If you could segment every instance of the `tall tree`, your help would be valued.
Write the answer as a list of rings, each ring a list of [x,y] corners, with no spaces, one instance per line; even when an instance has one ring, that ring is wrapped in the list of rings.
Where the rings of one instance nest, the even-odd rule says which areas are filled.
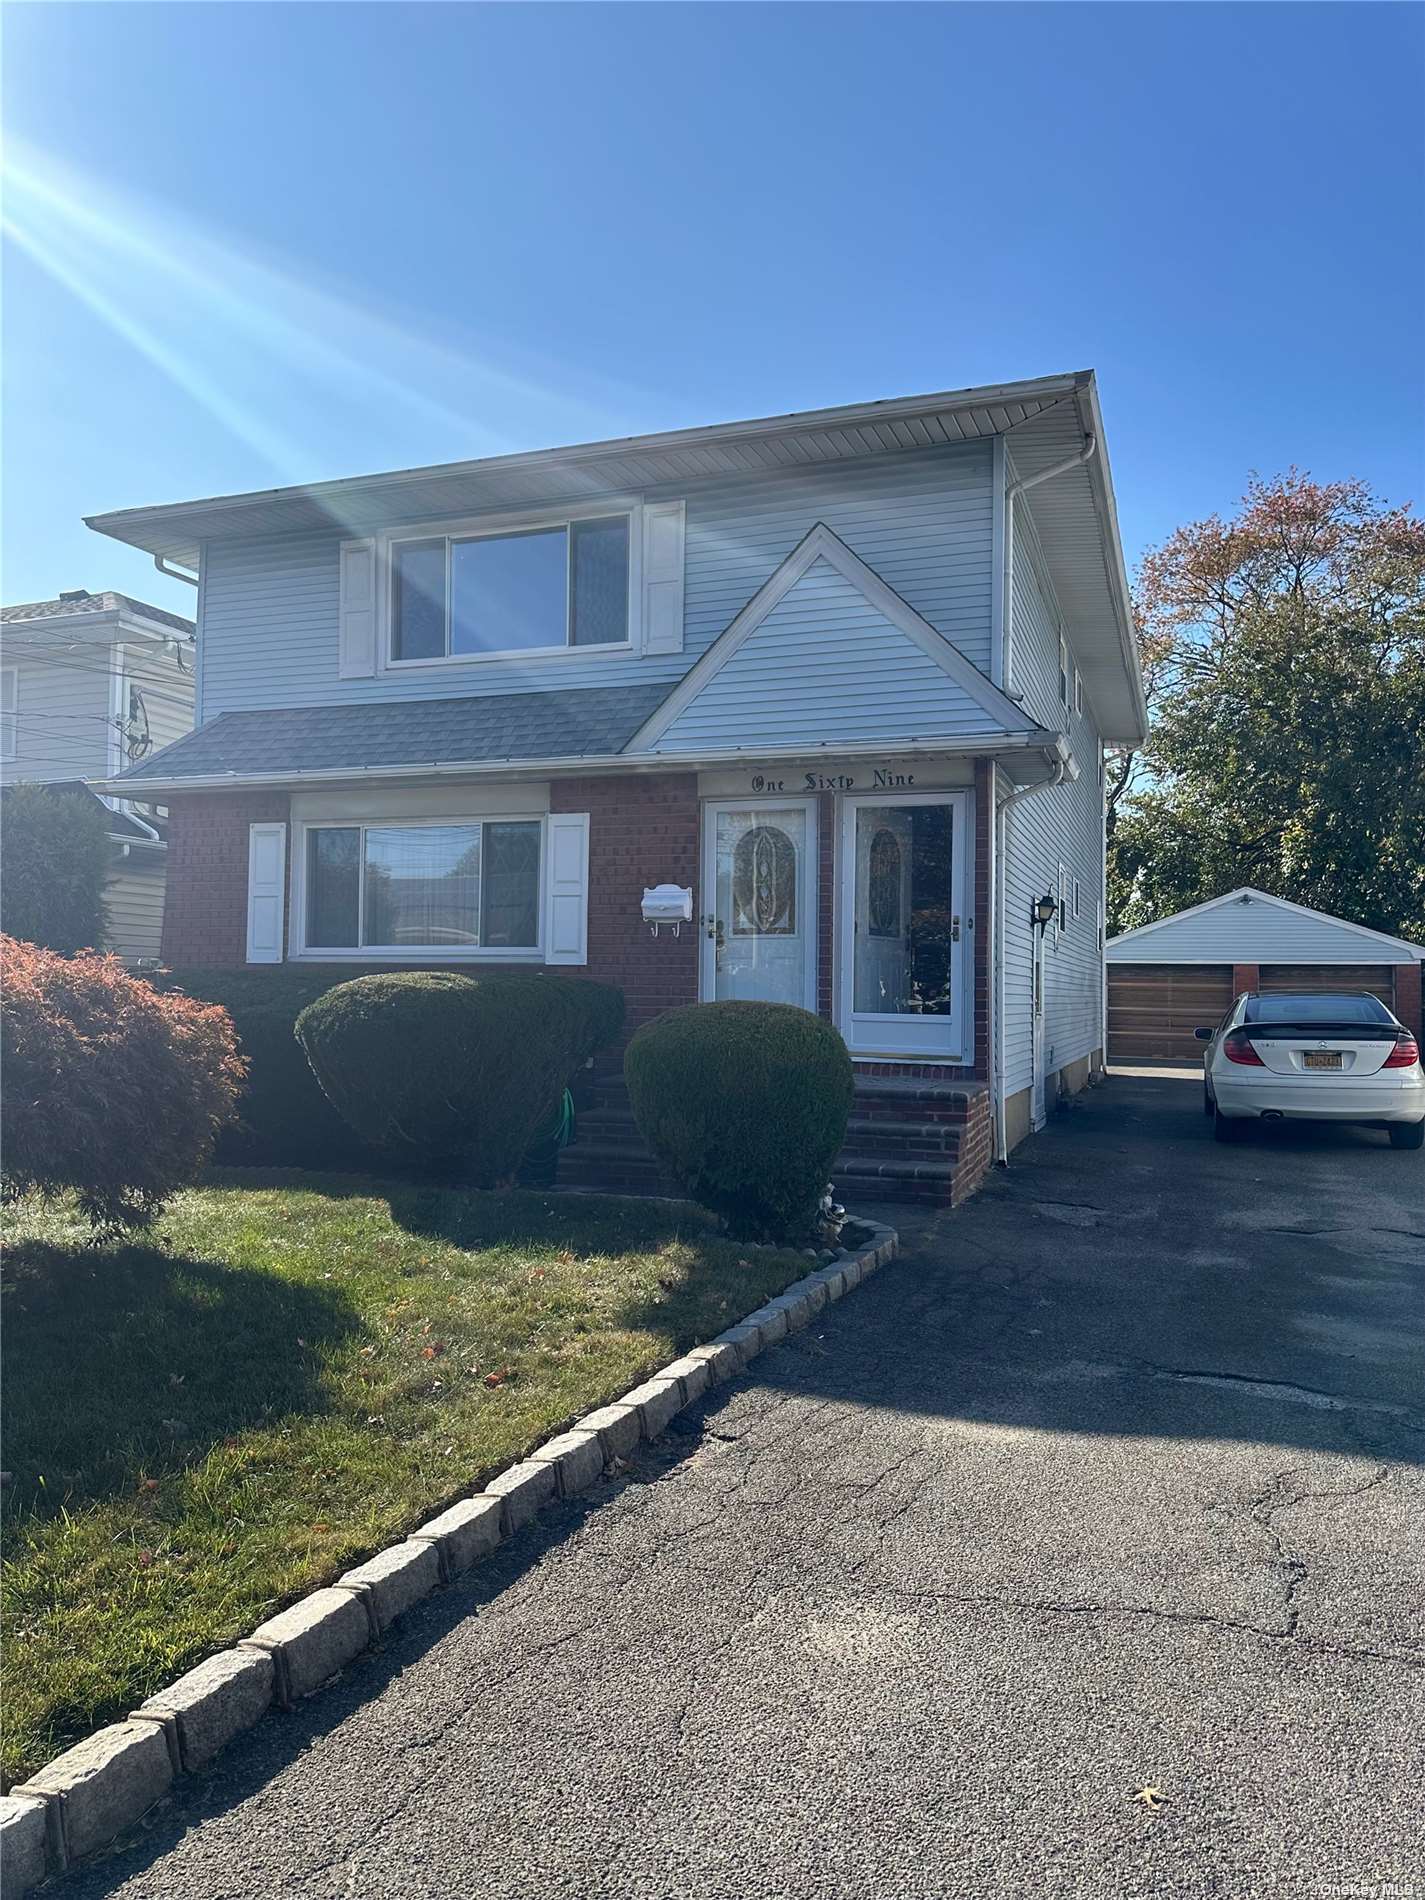
[[[1125,764],[1111,829],[1110,917],[1115,930],[1143,923],[1245,884],[1425,943],[1425,525],[1407,508],[1387,508],[1360,482],[1317,483],[1294,469],[1270,482],[1254,478],[1236,516],[1187,525],[1144,559],[1135,597],[1154,706],[1150,739],[1141,757]]]

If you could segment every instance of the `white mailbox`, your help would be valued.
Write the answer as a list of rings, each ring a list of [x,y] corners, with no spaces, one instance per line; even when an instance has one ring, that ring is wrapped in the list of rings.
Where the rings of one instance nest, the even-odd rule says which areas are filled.
[[[669,883],[664,883],[644,890],[642,901],[642,917],[656,937],[662,925],[670,925],[675,936],[679,934],[681,925],[692,919],[692,890]]]

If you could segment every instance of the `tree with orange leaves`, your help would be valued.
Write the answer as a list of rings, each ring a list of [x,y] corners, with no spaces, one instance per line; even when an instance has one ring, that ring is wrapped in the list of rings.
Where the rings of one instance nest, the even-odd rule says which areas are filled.
[[[1191,523],[1145,557],[1137,576],[1136,601],[1151,698],[1152,728],[1142,755],[1120,767],[1110,843],[1110,918],[1114,930],[1140,925],[1244,884],[1425,943],[1425,526],[1408,507],[1387,508],[1359,481],[1319,483],[1294,469],[1272,480],[1253,479],[1235,517]]]

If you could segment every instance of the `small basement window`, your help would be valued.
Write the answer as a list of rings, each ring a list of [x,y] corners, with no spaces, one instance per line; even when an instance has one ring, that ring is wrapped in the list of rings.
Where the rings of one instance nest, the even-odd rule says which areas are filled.
[[[391,628],[390,657],[394,664],[623,644],[629,640],[631,516],[620,514],[535,526],[517,531],[398,540],[390,545]]]
[[[525,952],[538,950],[543,822],[536,818],[452,822],[310,826],[306,832],[303,949],[403,953]]]

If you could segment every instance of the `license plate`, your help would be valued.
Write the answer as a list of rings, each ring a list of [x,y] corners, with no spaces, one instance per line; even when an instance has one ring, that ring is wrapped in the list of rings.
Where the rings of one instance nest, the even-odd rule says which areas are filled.
[[[1313,1069],[1340,1070],[1342,1066],[1342,1051],[1307,1051],[1302,1054],[1304,1067]]]

